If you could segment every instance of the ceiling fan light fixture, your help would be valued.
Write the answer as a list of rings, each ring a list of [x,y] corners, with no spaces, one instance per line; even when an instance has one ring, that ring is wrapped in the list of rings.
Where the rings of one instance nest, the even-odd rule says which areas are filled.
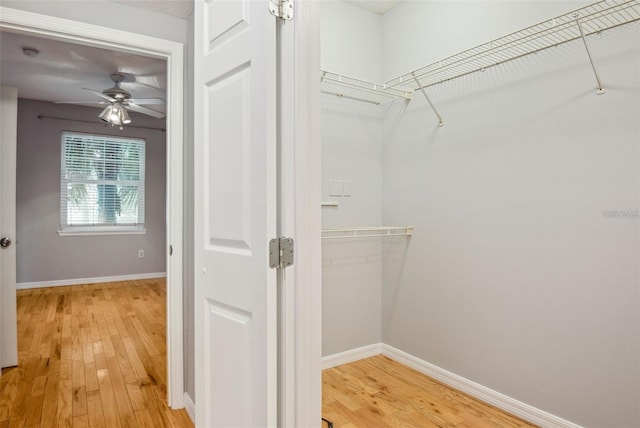
[[[131,123],[131,121],[130,117],[126,108],[122,107],[121,107],[120,111],[121,117],[121,121],[123,124],[127,124]]]
[[[98,116],[101,120],[108,123],[110,122],[110,118],[113,107],[112,103],[111,105],[110,103]]]
[[[109,115],[109,122],[113,125],[121,125],[122,123],[121,116],[121,110],[114,104]]]
[[[115,102],[108,105],[98,116],[101,120],[114,126],[119,126],[131,123],[130,117],[126,109],[119,102]]]

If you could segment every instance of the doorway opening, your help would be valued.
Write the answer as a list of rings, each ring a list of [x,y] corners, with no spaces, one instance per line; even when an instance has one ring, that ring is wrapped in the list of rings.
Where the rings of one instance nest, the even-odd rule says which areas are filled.
[[[165,40],[88,24],[5,8],[0,8],[0,31],[56,40],[80,45],[110,49],[114,51],[155,58],[166,61],[167,86],[166,157],[166,203],[164,207],[166,214],[166,244],[164,251],[166,261],[167,305],[167,400],[171,408],[184,408],[183,363],[182,258],[183,202],[182,154],[183,146],[183,45],[177,42]]]

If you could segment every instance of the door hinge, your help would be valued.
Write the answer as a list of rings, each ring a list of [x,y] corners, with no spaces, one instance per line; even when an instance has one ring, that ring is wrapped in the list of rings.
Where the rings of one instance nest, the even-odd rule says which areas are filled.
[[[269,264],[270,268],[285,268],[294,264],[294,240],[291,238],[281,237],[272,239],[269,242]]]
[[[269,9],[271,14],[275,16],[284,20],[289,20],[293,19],[293,0],[269,0]]]

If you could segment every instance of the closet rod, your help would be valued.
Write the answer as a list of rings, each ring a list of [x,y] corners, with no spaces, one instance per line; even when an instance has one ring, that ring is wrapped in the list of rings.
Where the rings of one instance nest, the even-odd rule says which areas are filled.
[[[368,227],[354,228],[332,229],[326,229],[322,230],[322,239],[360,238],[384,237],[397,236],[413,236],[413,226],[392,226],[386,227],[382,227]]]
[[[67,121],[83,123],[91,124],[96,125],[101,125],[108,126],[108,124],[95,121],[90,121],[78,119],[72,119],[43,115],[38,115],[37,118],[41,120],[46,119],[52,120]],[[146,129],[150,130],[154,130],[158,131],[165,132],[166,130],[162,128],[147,127],[143,126],[130,125],[126,125],[126,128]]]

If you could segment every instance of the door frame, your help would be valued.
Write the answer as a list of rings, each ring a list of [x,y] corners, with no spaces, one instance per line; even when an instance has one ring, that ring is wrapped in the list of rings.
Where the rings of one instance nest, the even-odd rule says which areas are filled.
[[[0,303],[0,377],[3,367],[10,367],[18,364],[17,322],[17,314],[16,289],[5,286],[16,282],[16,247],[14,243],[7,248],[0,249]],[[0,117],[0,177],[0,200],[15,199],[16,195],[16,179],[17,175],[16,166],[17,144],[17,114],[18,106],[17,89],[13,87],[0,86],[0,113],[3,117]],[[0,234],[16,241],[16,213],[15,206],[10,205],[5,207],[0,207]]]
[[[182,43],[109,28],[0,6],[0,30],[4,30],[67,42],[144,55],[167,60],[167,123],[166,224],[167,308],[167,398],[169,406],[173,408],[184,408],[183,299],[182,281],[183,277],[183,138],[184,48]],[[172,255],[168,247],[172,246]]]
[[[322,294],[321,289],[321,188],[320,87],[320,0],[294,0],[294,18],[290,21],[278,21],[280,45],[279,65],[280,129],[280,161],[281,170],[280,191],[281,198],[279,228],[281,235],[295,238],[295,265],[284,270],[280,288],[279,357],[279,426],[292,428],[319,426],[322,414],[321,341]]]

